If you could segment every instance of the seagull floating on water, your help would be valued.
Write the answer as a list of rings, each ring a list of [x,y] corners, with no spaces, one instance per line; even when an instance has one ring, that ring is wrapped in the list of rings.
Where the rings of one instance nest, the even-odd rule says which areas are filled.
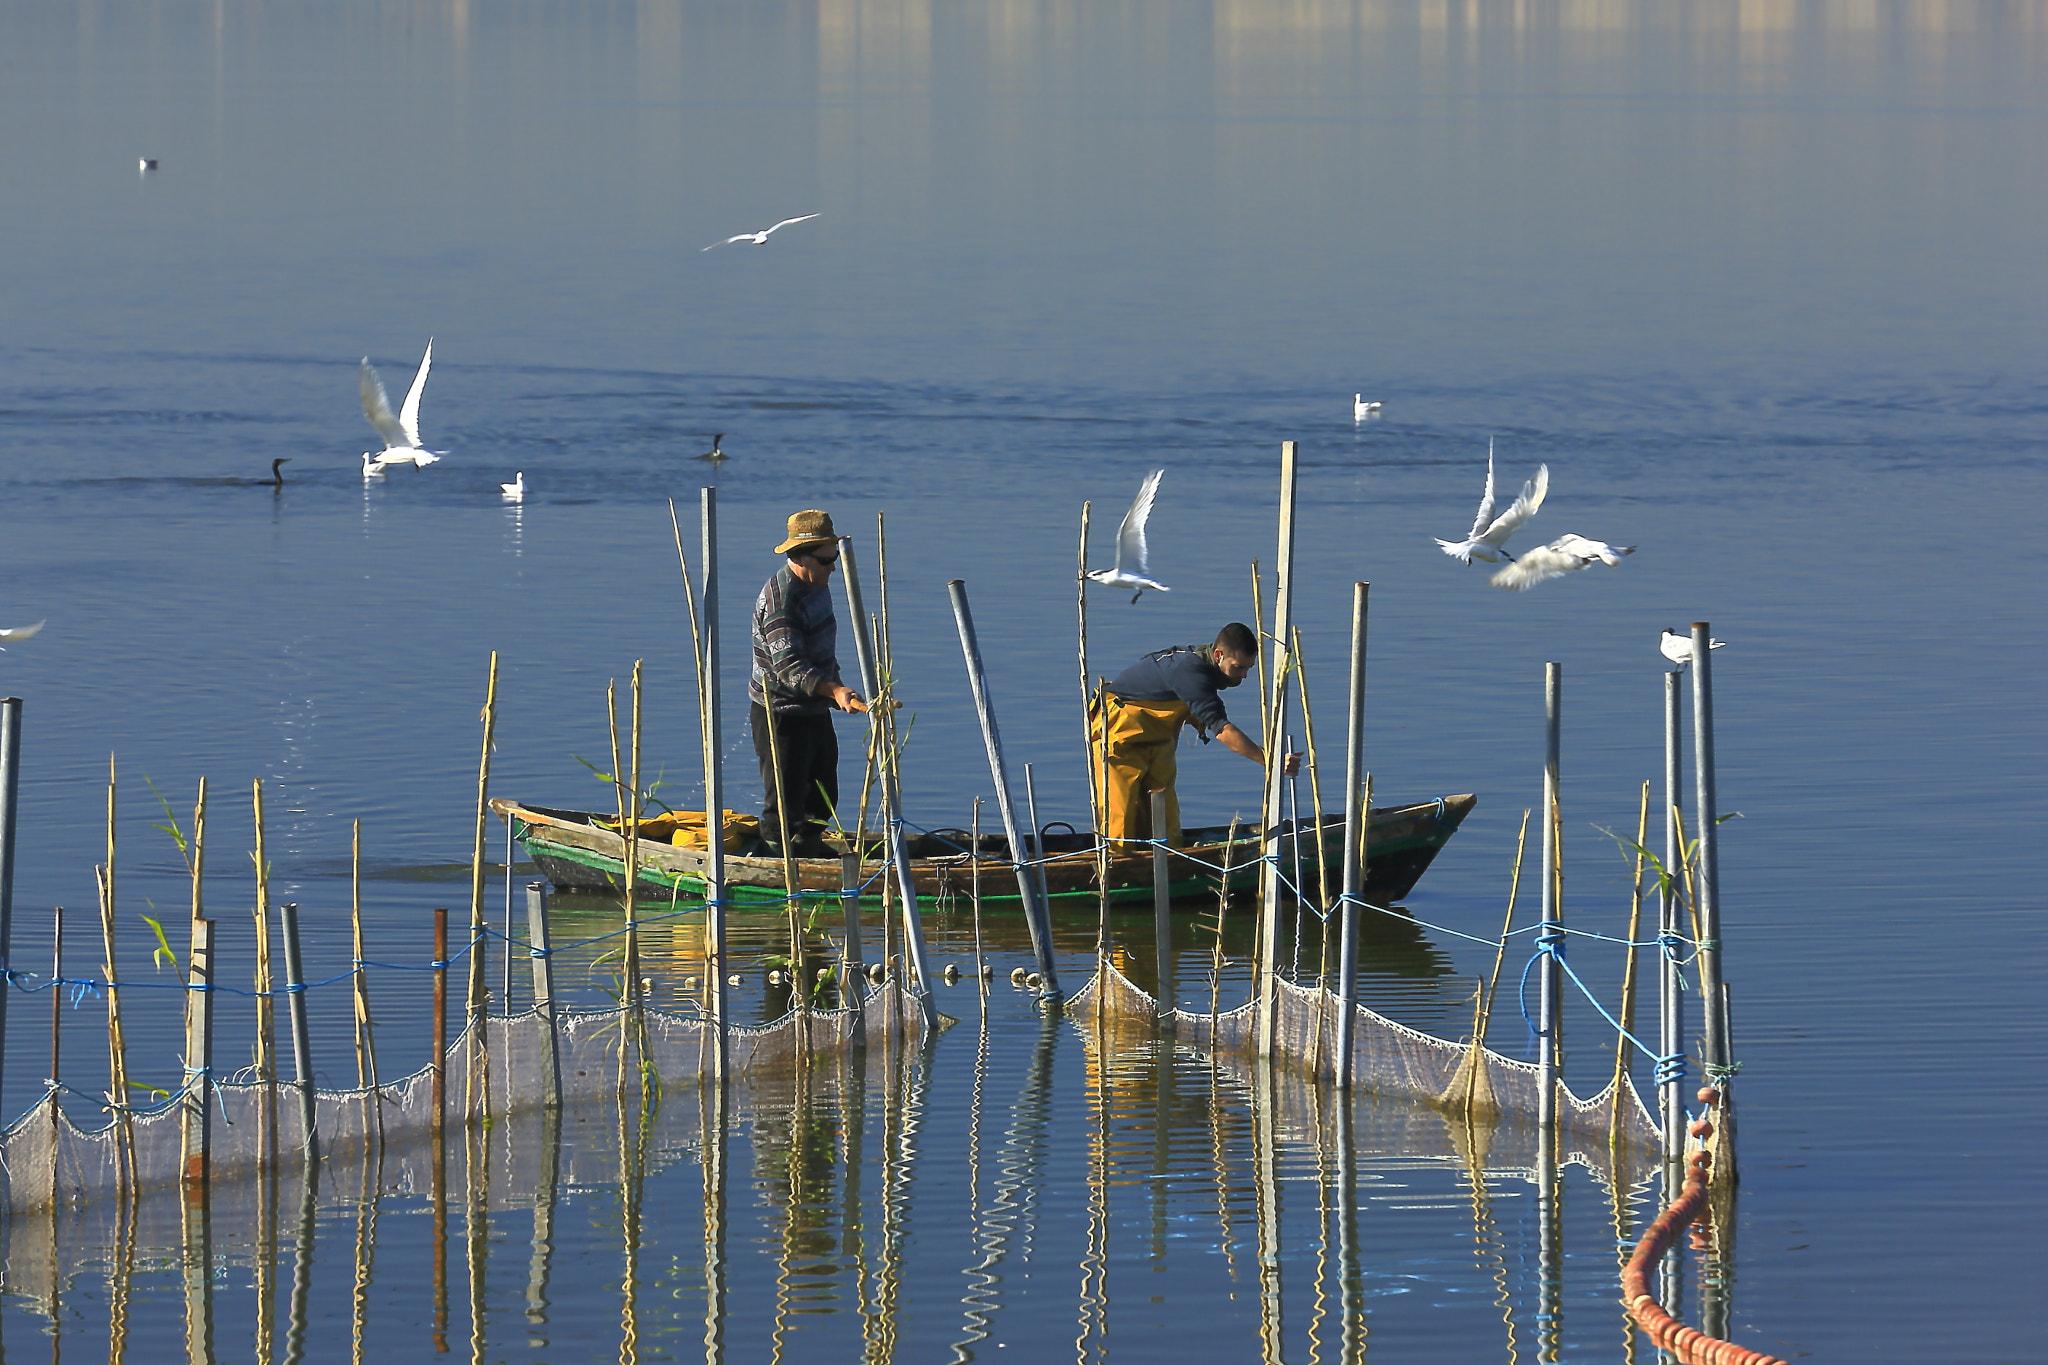
[[[1548,492],[1548,464],[1540,465],[1534,479],[1524,484],[1518,497],[1508,509],[1495,516],[1495,487],[1493,443],[1489,440],[1487,481],[1471,530],[1463,541],[1456,542],[1434,539],[1446,554],[1468,565],[1475,558],[1491,563],[1515,560],[1504,548],[1506,540],[1539,510]]]
[[[728,456],[722,449],[722,433],[714,435],[712,439],[712,448],[708,451],[700,454],[694,458],[721,464]]]
[[[0,628],[0,642],[22,640],[31,637],[40,631],[46,623],[46,619],[28,626],[12,628]],[[4,649],[4,645],[0,645],[0,649]]]
[[[441,453],[422,449],[419,433],[419,408],[421,396],[431,367],[432,343],[431,337],[399,415],[393,416],[385,389],[366,356],[362,359],[359,380],[359,392],[365,417],[384,440],[386,448],[374,456],[365,451],[365,478],[370,477],[384,466],[407,463],[421,468],[441,458]],[[371,463],[381,467],[372,471]]]
[[[1381,402],[1377,400],[1369,401],[1363,399],[1361,393],[1354,393],[1354,421],[1361,421],[1379,412],[1382,406]]]
[[[158,169],[158,160],[154,158],[139,158],[139,172],[146,173]]]
[[[1165,470],[1154,471],[1145,478],[1137,495],[1124,517],[1118,530],[1115,565],[1113,569],[1088,571],[1085,577],[1108,586],[1135,589],[1132,602],[1137,602],[1145,590],[1170,591],[1168,587],[1149,576],[1147,535],[1146,530],[1158,487]]]
[[[1693,641],[1690,634],[1681,634],[1667,627],[1662,633],[1659,644],[1660,652],[1680,670],[1691,663],[1693,656]],[[1725,642],[1710,638],[1709,651],[1725,647]]]
[[[813,213],[783,220],[765,229],[755,232],[744,232],[711,244],[701,250],[707,251],[721,245],[744,243],[758,245],[765,244],[771,234],[784,227],[803,222],[821,216],[821,213]]]
[[[501,495],[507,500],[516,501],[523,500],[525,490],[523,471],[516,473],[514,482],[500,484]]]
[[[1596,562],[1616,567],[1624,556],[1634,553],[1636,546],[1615,546],[1574,534],[1568,534],[1546,545],[1527,552],[1519,559],[1493,575],[1490,581],[1492,585],[1506,590],[1523,591],[1543,581],[1585,568]]]

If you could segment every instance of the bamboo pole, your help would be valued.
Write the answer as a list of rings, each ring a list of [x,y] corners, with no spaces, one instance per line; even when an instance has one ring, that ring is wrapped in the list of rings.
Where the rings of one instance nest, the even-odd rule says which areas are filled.
[[[1620,1137],[1621,1091],[1628,1072],[1630,1042],[1627,1035],[1633,1032],[1637,989],[1637,950],[1635,946],[1640,928],[1642,898],[1643,849],[1646,836],[1651,783],[1645,781],[1642,786],[1632,883],[1626,954],[1621,998],[1619,1027],[1615,1047],[1615,1070],[1612,1078],[1613,1100],[1610,1110],[1610,1146],[1618,1144]]]
[[[859,982],[863,973],[859,900],[861,880],[861,858],[857,851],[841,855],[842,886],[841,893],[844,934],[840,971],[840,1004],[851,1015],[851,1045],[857,1048],[865,1046],[865,1023]]]
[[[494,743],[498,673],[498,654],[491,652],[486,697],[480,719],[483,728],[475,813],[471,872],[466,1017],[471,1039],[471,1054],[466,1077],[465,1123],[475,1112],[480,1098],[484,1118],[489,1118],[489,1058],[488,1053],[486,951],[484,908],[484,865],[487,829],[490,762]]]
[[[64,908],[60,905],[53,907],[51,990],[51,1007],[49,1086],[57,1087],[62,1085],[62,1058],[61,1035],[63,984],[63,930]],[[55,1103],[53,1096],[52,1115],[54,1121],[61,1112]]]
[[[432,1009],[432,1107],[431,1128],[438,1148],[445,1129],[446,1098],[447,1023],[448,908],[436,907],[433,911]]]
[[[1270,703],[1261,742],[1265,747],[1265,774],[1261,837],[1261,895],[1257,965],[1259,975],[1258,1052],[1261,1057],[1271,1057],[1276,1040],[1281,880],[1276,839],[1281,819],[1285,755],[1279,732],[1286,710],[1291,653],[1287,645],[1293,634],[1291,613],[1298,446],[1293,440],[1281,442],[1281,480],[1272,641],[1274,652],[1270,668]],[[1266,658],[1265,638],[1262,634],[1260,658]]]
[[[352,982],[358,1086],[367,1092],[366,1100],[376,1141],[381,1144],[383,1134],[381,1085],[375,1056],[374,1023],[370,1008],[367,981],[361,893],[361,821],[357,818],[352,827],[351,902],[352,960]]]
[[[763,708],[766,717],[771,755],[771,774],[776,787],[775,800],[785,891],[785,909],[789,948],[789,978],[792,990],[791,1013],[796,1016],[797,1042],[796,1055],[800,1066],[807,1059],[809,1035],[804,976],[802,915],[795,860],[791,841],[792,819],[788,790],[785,784],[772,694],[765,694],[768,698]]]
[[[1212,957],[1210,1027],[1208,1044],[1214,1051],[1220,996],[1220,975],[1224,957],[1224,937],[1231,886],[1232,865],[1240,819],[1234,813],[1221,855],[1222,860],[1218,883],[1218,908],[1214,946]]]
[[[1157,961],[1157,984],[1159,1001],[1166,1010],[1174,1009],[1173,962],[1170,877],[1170,854],[1164,845],[1162,832],[1166,822],[1166,792],[1161,788],[1149,792],[1152,831],[1156,841],[1152,853],[1153,875],[1154,944]]]
[[[255,927],[255,1013],[254,1068],[257,1080],[265,1086],[263,1113],[266,1126],[271,1125],[274,1117],[274,1084],[276,1077],[276,1047],[268,874],[262,779],[255,779],[252,788],[255,847],[253,855],[256,882],[254,919]],[[267,1135],[265,1146],[274,1152],[274,1131]]]
[[[984,944],[981,919],[982,901],[980,841],[980,821],[983,798],[978,795],[973,800],[970,835],[972,846],[970,857],[971,894],[977,987],[982,1019],[985,1026],[987,1016],[989,976],[985,963]]]
[[[432,1274],[432,1338],[437,1354],[448,1351],[446,1332],[448,1316],[446,1143],[445,1106],[446,1101],[448,924],[449,912],[445,906],[433,908],[434,953],[433,962],[433,1054],[430,1183]]]
[[[1293,648],[1303,721],[1306,755],[1305,764],[1309,776],[1314,817],[1314,845],[1318,871],[1318,894],[1324,914],[1325,938],[1327,934],[1327,915],[1330,904],[1329,860],[1326,855],[1324,809],[1321,796],[1316,741],[1306,677],[1306,667],[1298,627],[1294,631]]]
[[[120,1132],[117,1196],[124,1198],[133,1189],[135,1178],[132,1122],[128,1104],[129,1082],[116,956],[116,929],[113,874],[111,864],[97,870],[102,941],[110,1070],[109,1106]],[[112,826],[112,788],[110,783],[110,843]]]
[[[1087,558],[1091,503],[1085,499],[1080,514],[1079,545],[1077,555],[1078,682],[1081,694],[1084,749],[1091,769],[1097,766],[1095,751],[1097,746],[1090,721],[1091,711],[1087,609]],[[1104,841],[1107,836],[1103,821],[1102,799],[1106,793],[1099,792],[1091,781],[1090,788],[1090,814],[1098,842]]]
[[[724,821],[722,727],[719,681],[720,656],[719,643],[716,490],[707,486],[700,490],[701,563],[703,567],[702,611],[702,644],[700,732],[703,748],[704,789],[707,820],[707,850],[704,888],[706,916],[705,940],[707,999],[713,1019],[713,1076],[721,1082],[727,1076],[729,1007],[726,961],[726,920],[723,825]]]

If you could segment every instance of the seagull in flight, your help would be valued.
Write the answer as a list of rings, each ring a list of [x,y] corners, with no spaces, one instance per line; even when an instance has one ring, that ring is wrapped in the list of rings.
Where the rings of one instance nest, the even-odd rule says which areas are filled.
[[[1661,653],[1676,666],[1673,671],[1682,670],[1691,663],[1693,656],[1693,641],[1690,634],[1681,634],[1667,627],[1662,633],[1659,646]],[[1709,643],[1709,651],[1725,647],[1725,642],[1712,638]]]
[[[523,470],[516,474],[514,482],[500,484],[501,496],[509,501],[522,501],[526,490],[524,483]]]
[[[1463,541],[1434,540],[1447,555],[1469,565],[1474,558],[1490,563],[1515,560],[1504,548],[1506,540],[1540,509],[1548,490],[1548,464],[1540,465],[1533,480],[1525,482],[1518,497],[1510,507],[1496,516],[1493,444],[1490,438],[1486,484],[1471,530]]]
[[[1165,471],[1161,469],[1148,474],[1118,529],[1115,565],[1112,569],[1087,571],[1087,578],[1111,587],[1135,589],[1132,602],[1136,604],[1145,590],[1170,591],[1168,587],[1149,576],[1148,563],[1147,523],[1152,512],[1157,490]]]
[[[784,227],[803,222],[821,216],[821,213],[813,213],[783,220],[765,229],[755,232],[744,232],[712,244],[700,250],[707,251],[721,245],[744,243],[759,245],[765,244],[771,234]]]
[[[729,457],[722,449],[722,433],[714,435],[712,439],[712,447],[709,451],[699,454],[695,458],[715,463],[721,463]]]
[[[0,641],[19,641],[33,636],[39,632],[46,623],[46,619],[28,626],[12,628],[0,628]],[[4,645],[0,645],[0,649],[4,649]]]
[[[359,380],[359,392],[365,417],[384,440],[386,449],[374,456],[365,451],[365,478],[382,471],[382,467],[402,463],[423,467],[441,458],[441,453],[422,449],[419,433],[419,403],[431,367],[432,343],[431,337],[399,415],[393,416],[386,391],[366,356],[362,359]]]
[[[1381,402],[1377,400],[1369,401],[1363,399],[1361,393],[1354,393],[1354,421],[1362,421],[1379,412],[1382,406]]]
[[[1492,585],[1506,590],[1523,591],[1541,582],[1583,569],[1596,562],[1616,567],[1624,556],[1634,553],[1636,546],[1615,546],[1574,534],[1568,534],[1545,546],[1526,552],[1521,558],[1494,574],[1490,580]]]

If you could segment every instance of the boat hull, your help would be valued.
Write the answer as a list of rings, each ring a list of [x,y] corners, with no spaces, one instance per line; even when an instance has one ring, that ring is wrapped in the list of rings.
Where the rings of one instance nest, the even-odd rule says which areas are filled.
[[[556,890],[623,891],[626,841],[593,813],[526,806],[500,797],[490,807],[511,823],[513,836]],[[1477,801],[1463,793],[1416,805],[1374,809],[1367,831],[1367,874],[1361,895],[1368,902],[1384,906],[1405,897]],[[1019,905],[1017,881],[1001,836],[983,836],[978,859],[962,831],[941,831],[912,840],[909,859],[917,895],[941,901],[971,895],[978,861],[984,908]],[[1168,864],[1172,897],[1215,896],[1225,861],[1229,862],[1233,890],[1253,886],[1260,847],[1257,831],[1241,831],[1226,860],[1226,827],[1184,830],[1187,846]],[[672,901],[702,897],[708,852],[643,839],[637,849],[636,897]],[[1045,881],[1053,900],[1094,900],[1100,895],[1092,833],[1054,833],[1048,830]],[[728,903],[778,909],[786,899],[784,860],[726,853],[723,861]],[[1113,903],[1151,900],[1155,889],[1151,847],[1108,859],[1108,899]],[[843,868],[838,858],[794,859],[795,883],[806,899],[840,896]],[[1300,833],[1302,882],[1313,900],[1323,899],[1315,822],[1308,821]],[[1330,863],[1329,894],[1335,899],[1342,857],[1342,817],[1325,817],[1321,825],[1321,853]],[[878,899],[881,864],[871,847],[860,868],[864,899]],[[1281,834],[1282,867],[1293,877],[1295,839],[1290,828]]]

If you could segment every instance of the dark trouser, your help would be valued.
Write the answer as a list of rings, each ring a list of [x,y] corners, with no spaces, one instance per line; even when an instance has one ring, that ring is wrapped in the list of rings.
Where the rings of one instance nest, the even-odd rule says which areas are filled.
[[[774,718],[776,747],[780,750],[782,793],[778,795],[775,777],[776,760],[770,745],[769,718],[762,704],[749,704],[753,738],[766,797],[761,822],[761,836],[778,847],[784,841],[782,811],[790,812],[793,837],[800,840],[830,822],[838,797],[837,775],[838,747],[831,714],[777,714]]]

